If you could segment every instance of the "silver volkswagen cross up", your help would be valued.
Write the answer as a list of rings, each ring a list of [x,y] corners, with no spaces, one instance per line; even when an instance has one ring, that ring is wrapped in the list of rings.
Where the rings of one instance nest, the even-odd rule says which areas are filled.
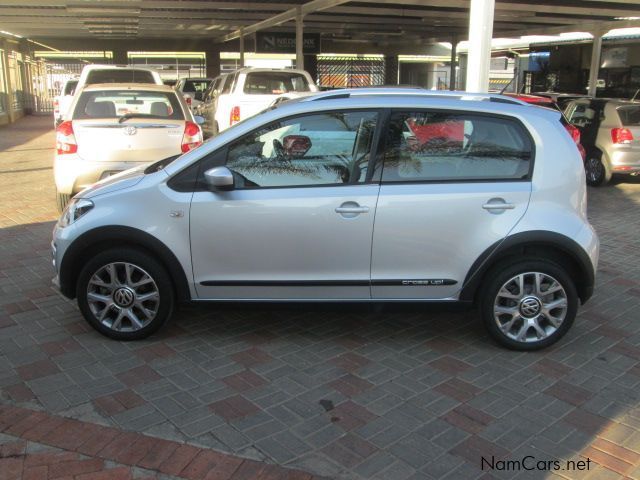
[[[122,172],[81,192],[72,199],[54,229],[52,247],[57,284],[65,296],[77,299],[82,314],[95,329],[112,338],[124,340],[141,339],[153,333],[168,320],[177,301],[397,302],[439,302],[475,304],[490,334],[505,347],[523,350],[541,349],[559,340],[570,328],[579,306],[592,296],[599,246],[597,236],[587,220],[585,175],[579,151],[561,122],[560,113],[490,94],[428,92],[417,89],[363,89],[326,92],[284,103],[240,123],[186,154]]]

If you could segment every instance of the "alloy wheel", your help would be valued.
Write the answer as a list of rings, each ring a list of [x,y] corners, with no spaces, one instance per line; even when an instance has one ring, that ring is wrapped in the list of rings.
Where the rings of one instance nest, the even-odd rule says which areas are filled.
[[[145,327],[156,317],[160,301],[160,293],[155,281],[146,270],[131,263],[123,262],[113,262],[103,266],[92,275],[87,286],[87,300],[90,310],[98,321],[107,328],[120,332],[131,332],[139,330]]]
[[[547,274],[539,272],[527,272],[516,275],[503,284],[496,296],[494,303],[494,319],[501,333],[511,340],[524,343],[537,342],[545,339],[552,335],[559,329],[566,317],[568,309],[568,298],[564,287],[554,278]]]

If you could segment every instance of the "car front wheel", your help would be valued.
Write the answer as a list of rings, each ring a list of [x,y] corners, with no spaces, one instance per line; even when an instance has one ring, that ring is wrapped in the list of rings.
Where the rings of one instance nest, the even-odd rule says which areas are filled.
[[[488,283],[482,295],[480,308],[485,325],[490,335],[502,345],[515,350],[535,350],[544,348],[558,341],[569,330],[576,316],[578,305],[578,295],[573,282],[564,268],[550,261],[539,259],[527,259],[515,263],[503,264],[501,268],[493,269],[488,275]]]
[[[147,337],[164,325],[172,313],[174,304],[174,292],[170,277],[163,266],[156,260],[145,252],[130,248],[123,248],[104,251],[98,254],[87,263],[79,275],[76,293],[79,307],[83,315],[90,325],[103,334],[116,340],[135,340]]]

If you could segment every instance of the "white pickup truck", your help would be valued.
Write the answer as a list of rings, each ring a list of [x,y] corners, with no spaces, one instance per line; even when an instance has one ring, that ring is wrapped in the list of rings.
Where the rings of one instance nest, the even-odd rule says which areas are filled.
[[[315,92],[319,90],[308,72],[302,70],[288,69],[244,68],[231,73],[223,75],[214,85],[215,89],[209,91],[209,96],[205,100],[206,105],[201,106],[200,113],[205,117],[205,121],[210,127],[209,133],[214,135],[245,119],[254,115],[265,109],[280,95],[292,92]]]

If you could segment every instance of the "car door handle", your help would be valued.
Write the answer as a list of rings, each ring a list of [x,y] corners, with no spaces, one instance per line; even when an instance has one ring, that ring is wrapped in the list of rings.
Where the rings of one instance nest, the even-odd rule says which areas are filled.
[[[514,209],[516,205],[512,204],[506,203],[501,204],[497,203],[493,204],[491,203],[487,203],[482,206],[483,209],[490,210],[512,209]]]
[[[344,207],[340,206],[342,207],[336,207],[335,210],[336,213],[345,214],[353,214],[368,213],[369,211],[369,207],[365,206],[349,207]]]

